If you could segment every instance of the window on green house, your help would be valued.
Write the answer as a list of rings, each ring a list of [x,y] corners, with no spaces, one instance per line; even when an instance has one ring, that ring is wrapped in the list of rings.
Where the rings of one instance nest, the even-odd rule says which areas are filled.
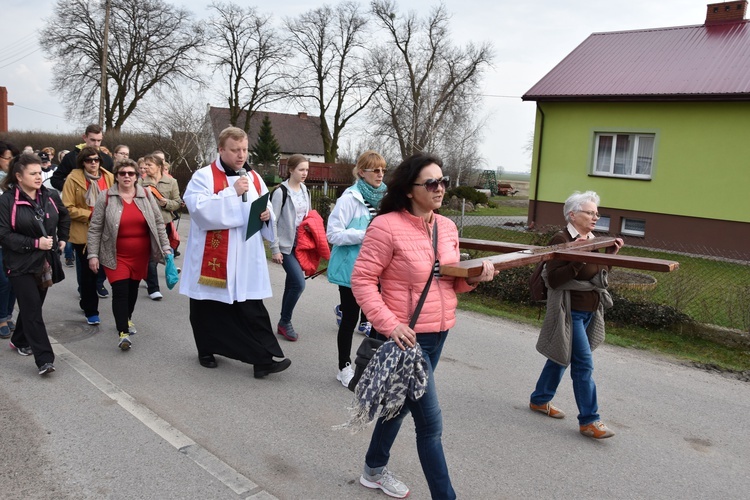
[[[593,175],[629,177],[643,179],[651,179],[654,150],[654,134],[629,134],[595,133],[595,153]]]

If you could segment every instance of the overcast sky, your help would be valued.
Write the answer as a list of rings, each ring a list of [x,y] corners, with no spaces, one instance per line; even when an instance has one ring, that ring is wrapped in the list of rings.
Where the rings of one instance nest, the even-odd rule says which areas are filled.
[[[534,125],[535,107],[534,102],[522,102],[520,97],[591,33],[598,32],[703,24],[708,1],[690,0],[609,0],[600,2],[591,0],[444,0],[444,4],[451,15],[452,38],[459,44],[489,40],[494,44],[496,55],[494,66],[487,72],[483,85],[484,103],[481,111],[489,115],[481,151],[490,168],[501,166],[507,171],[529,171],[530,159],[524,149]],[[51,15],[55,2],[39,0],[3,0],[3,25],[0,38],[0,85],[8,88],[9,100],[16,104],[9,109],[9,130],[36,130],[62,132],[82,130],[82,124],[66,120],[64,111],[47,80],[54,63],[46,60],[35,39],[44,36],[44,19]],[[266,4],[236,0],[241,5],[258,5],[260,11],[269,12],[267,5],[274,5],[272,13],[278,21],[324,4],[316,1],[280,0]],[[193,12],[198,19],[208,17],[208,1],[185,0],[167,3],[182,5]],[[436,2],[421,0],[398,1],[400,11],[413,10],[426,13]],[[224,105],[220,97],[214,93],[205,97],[212,105]],[[273,111],[291,112],[307,111],[314,115],[314,109],[281,109],[277,107]]]

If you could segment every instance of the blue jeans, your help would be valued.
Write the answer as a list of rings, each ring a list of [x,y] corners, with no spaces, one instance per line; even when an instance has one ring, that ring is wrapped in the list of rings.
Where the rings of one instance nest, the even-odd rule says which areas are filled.
[[[72,243],[68,241],[64,249],[64,258],[67,259],[73,259],[74,257],[74,248]]]
[[[579,412],[578,419],[581,426],[589,424],[600,419],[598,411],[596,388],[593,378],[593,358],[586,331],[594,313],[581,311],[571,310],[572,324],[572,348],[570,370],[574,393]],[[538,405],[545,404],[553,399],[566,368],[554,362],[547,360],[538,380],[535,391],[531,395],[530,402]]]
[[[417,449],[421,465],[433,499],[455,499],[456,495],[451,483],[442,445],[442,415],[438,400],[434,375],[448,331],[417,334],[417,341],[421,346],[426,363],[428,378],[427,389],[423,396],[415,402],[407,398],[404,408],[398,416],[389,420],[378,418],[365,459],[365,470],[371,474],[379,474],[387,464],[390,456],[390,450],[406,415],[411,412],[415,423]]]
[[[291,321],[294,308],[305,288],[305,278],[304,273],[294,253],[294,247],[289,255],[283,254],[282,266],[286,273],[285,287],[283,292],[280,319],[280,323],[290,323]]]
[[[157,268],[157,262],[152,259],[149,261],[146,282],[147,286],[147,290],[149,295],[155,292],[159,292],[160,290]]]
[[[11,320],[16,300],[14,292],[8,277],[4,271],[4,269],[0,269],[0,321],[6,321]],[[0,246],[0,267],[2,267],[3,256],[2,253],[2,249]]]

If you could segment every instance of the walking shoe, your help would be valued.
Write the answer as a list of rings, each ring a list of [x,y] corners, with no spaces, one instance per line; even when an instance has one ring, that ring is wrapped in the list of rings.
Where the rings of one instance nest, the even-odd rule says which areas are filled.
[[[342,314],[340,309],[340,305],[336,305],[334,309],[334,311],[336,318],[337,326],[340,326],[342,318]]]
[[[280,322],[277,326],[277,333],[285,338],[289,341],[293,342],[298,340],[298,336],[293,327],[291,323],[282,323]]]
[[[7,325],[0,326],[0,339],[6,339],[11,337],[11,331],[8,325],[6,324]]]
[[[102,285],[97,285],[97,295],[101,298],[107,298],[109,297],[109,293],[107,289]]]
[[[291,360],[286,358],[281,361],[277,362],[275,361],[268,364],[259,364],[254,366],[254,377],[258,379],[263,378],[270,374],[280,372],[286,370],[291,364]]]
[[[382,474],[370,475],[366,473],[363,473],[360,478],[360,483],[364,486],[373,489],[380,489],[388,496],[396,498],[406,498],[409,494],[409,489],[404,483],[395,478],[391,472],[383,467]]]
[[[90,325],[99,325],[100,323],[100,319],[98,315],[87,316],[87,323]]]
[[[538,404],[528,403],[531,410],[543,413],[547,415],[552,418],[561,419],[565,417],[565,413],[563,411],[551,404],[551,402],[546,402],[548,403],[537,405]]]
[[[11,332],[14,332],[16,328],[16,324],[9,318],[7,321],[8,328],[9,328]]]
[[[74,259],[72,258],[66,258],[65,261],[65,266],[70,268],[74,267]]]
[[[132,342],[130,339],[129,334],[123,332],[119,334],[119,339],[118,346],[121,350],[125,351],[129,350],[132,344]]]
[[[133,335],[137,333],[137,330],[133,321],[129,320],[128,321],[128,333],[129,335]]]
[[[163,297],[159,290],[154,292],[149,294],[149,298],[152,300],[157,301],[162,299]]]
[[[49,373],[55,372],[55,368],[52,363],[46,363],[39,367],[39,372],[38,372],[40,376],[43,376]]]
[[[580,427],[580,433],[585,436],[590,437],[597,439],[601,439],[608,438],[614,436],[614,432],[609,429],[601,420],[592,423]]]
[[[359,333],[365,336],[369,337],[371,332],[372,326],[370,322],[361,322],[358,327],[357,329]]]
[[[355,374],[354,370],[349,362],[345,367],[339,371],[336,377],[338,381],[340,381],[343,386],[348,388],[350,382]]]
[[[32,348],[28,346],[26,347],[17,347],[16,349],[19,354],[23,356],[29,356],[33,354]],[[11,344],[12,347],[16,347],[14,346]]]

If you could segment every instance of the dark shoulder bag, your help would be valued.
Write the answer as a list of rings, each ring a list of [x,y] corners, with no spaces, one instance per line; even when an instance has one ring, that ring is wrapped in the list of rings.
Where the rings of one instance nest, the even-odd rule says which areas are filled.
[[[388,338],[380,334],[376,333],[374,327],[371,336],[364,338],[357,351],[355,360],[354,375],[348,385],[348,389],[354,392],[357,385],[367,365],[373,356]],[[438,225],[436,220],[433,230],[433,248],[435,257],[435,261],[429,277],[421,294],[417,305],[410,321],[409,326],[412,330],[415,326],[424,303],[435,273],[439,268],[439,262],[437,255]]]

